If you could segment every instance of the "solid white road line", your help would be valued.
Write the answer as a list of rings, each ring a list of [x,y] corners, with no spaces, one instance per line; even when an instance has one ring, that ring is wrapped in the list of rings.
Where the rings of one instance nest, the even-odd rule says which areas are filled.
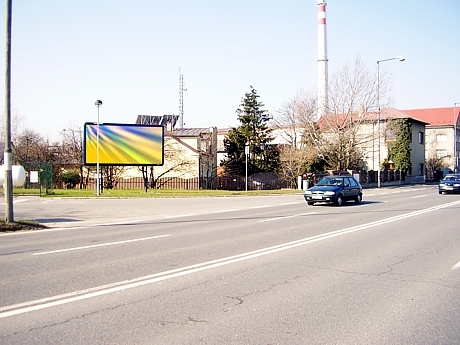
[[[459,267],[460,269],[460,261],[456,263],[452,268],[454,270],[458,269]]]
[[[271,218],[258,221],[260,222],[266,222],[278,220],[292,218],[300,216],[307,215],[315,214],[318,212],[311,212],[307,213],[299,214],[286,216]]]
[[[27,201],[30,199],[19,199],[17,200],[13,200],[13,204],[15,204]],[[0,204],[4,205],[7,203],[3,202]]]
[[[8,236],[21,235],[38,234],[42,233],[60,231],[64,231],[80,229],[85,229],[93,227],[99,227],[111,225],[125,225],[142,222],[141,221],[143,220],[127,220],[123,221],[109,223],[89,224],[88,225],[63,227],[61,227],[44,229],[29,231],[22,231],[6,233],[0,234],[0,236]]]
[[[181,215],[165,216],[166,219],[178,218],[191,216],[195,216],[198,214],[183,214]]]
[[[94,227],[105,226],[118,225],[129,224],[135,222],[141,222],[141,220],[124,220],[122,221],[113,222],[105,223],[101,223],[89,225],[90,226]]]
[[[458,201],[449,203],[417,211],[412,212],[365,224],[310,237],[258,250],[206,262],[150,275],[130,280],[110,284],[41,299],[30,301],[8,306],[0,307],[0,319],[69,303],[138,287],[206,270],[247,260],[282,251],[347,234],[364,230],[385,224],[431,212],[460,204],[460,200]]]
[[[106,243],[94,245],[85,246],[70,248],[51,251],[35,253],[31,255],[35,255],[33,256],[50,254],[59,253],[78,250],[94,248],[98,247],[109,246],[128,243],[136,242],[166,237],[171,236],[169,235],[157,235],[159,236],[154,236],[150,237],[134,239],[129,240]]]
[[[239,211],[239,209],[229,209],[225,210],[222,210],[212,211],[212,213],[221,213],[230,212]]]

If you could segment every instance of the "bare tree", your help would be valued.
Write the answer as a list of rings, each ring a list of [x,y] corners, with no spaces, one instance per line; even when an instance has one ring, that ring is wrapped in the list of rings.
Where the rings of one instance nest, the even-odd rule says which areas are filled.
[[[311,167],[318,158],[316,151],[313,146],[310,145],[299,148],[289,145],[279,145],[280,151],[281,169],[280,173],[282,177],[286,180],[290,181],[296,185],[297,177],[303,175],[306,171],[311,171]]]
[[[281,166],[280,173],[284,179],[288,180],[295,184],[298,176],[310,170],[314,162],[318,160],[318,152],[308,139],[304,137],[305,131],[304,124],[314,115],[316,107],[316,102],[314,97],[307,93],[299,92],[294,98],[284,103],[282,107],[276,111],[273,122],[277,136],[280,140],[279,146]]]
[[[11,134],[12,148],[14,145],[14,143],[17,142],[18,135],[21,133],[21,125],[24,121],[23,117],[19,116],[17,110],[12,111],[11,128]],[[0,121],[0,141],[3,142],[5,141],[4,121]],[[3,164],[3,159],[4,159],[3,155],[0,155],[0,164]],[[13,160],[18,163],[18,160],[14,157],[14,153],[13,154]]]
[[[60,163],[67,169],[74,169],[79,172],[80,179],[79,184],[79,188],[82,189],[86,187],[84,175],[83,154],[83,132],[81,128],[71,123],[68,128],[64,129],[61,133],[61,147],[62,147]]]
[[[32,161],[39,161],[40,149],[44,143],[44,139],[37,133],[33,131],[29,130],[25,130],[18,135],[12,146],[13,150],[14,162],[24,166],[28,164]]]
[[[330,81],[327,115],[322,116],[317,122],[312,121],[311,117],[304,118],[305,135],[309,137],[321,156],[323,157],[330,169],[338,170],[351,169],[362,169],[364,165],[364,158],[371,154],[370,150],[375,144],[377,132],[374,128],[378,112],[377,97],[377,90],[380,90],[380,99],[385,100],[387,91],[387,81],[384,73],[381,74],[380,87],[377,89],[377,79],[374,73],[367,68],[360,58],[356,58],[353,64],[345,63],[342,70],[332,75]],[[380,107],[387,101],[382,101]]]
[[[52,187],[53,181],[57,181],[62,171],[57,163],[61,154],[61,146],[57,143],[50,144],[49,141],[33,130],[25,129],[16,136],[12,146],[14,163],[23,166],[26,171],[40,171],[40,184],[46,186],[47,189]]]
[[[427,171],[429,171],[433,172],[444,168],[448,168],[449,166],[448,162],[446,162],[445,157],[437,157],[435,153],[430,153],[430,155],[426,160],[426,167]]]
[[[162,167],[148,166],[140,166],[139,169],[142,172],[144,180],[144,186],[147,192],[148,185],[147,182],[150,177],[150,189],[159,188],[173,178],[189,176],[195,174],[197,165],[195,161],[189,158],[184,149],[179,145],[177,143],[176,139],[171,137],[169,138],[165,138],[164,149],[164,164]]]
[[[127,168],[126,166],[103,166],[101,168],[103,180],[102,187],[107,189],[111,189],[115,188],[118,184],[118,182],[125,172]]]
[[[443,149],[439,148],[439,144],[436,137],[436,132],[432,131],[426,133],[425,148],[427,157],[426,160],[426,170],[433,172],[444,168],[448,168],[450,164],[447,149]]]
[[[71,124],[68,128],[64,129],[61,133],[61,143],[65,157],[62,157],[62,161],[66,164],[78,165],[82,164],[83,150],[83,130],[79,127],[75,125]]]

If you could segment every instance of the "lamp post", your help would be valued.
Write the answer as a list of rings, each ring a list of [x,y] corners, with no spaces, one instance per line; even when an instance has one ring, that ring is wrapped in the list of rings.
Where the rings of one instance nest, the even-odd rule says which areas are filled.
[[[248,189],[248,159],[250,151],[249,148],[249,143],[246,143],[245,148],[245,158],[246,163],[245,170],[245,190],[247,193]]]
[[[378,176],[377,185],[379,189],[381,186],[381,166],[380,168],[381,160],[381,140],[380,117],[381,113],[380,104],[380,77],[379,68],[381,62],[390,61],[392,60],[405,61],[405,58],[401,56],[397,56],[392,58],[380,60],[377,61],[377,95],[378,117],[377,127],[378,137],[378,170],[377,168]]]
[[[454,163],[453,161],[454,172],[458,173],[458,166],[457,147],[457,125],[458,113],[456,112],[456,108],[457,104],[460,104],[460,102],[455,102],[454,105],[454,122],[453,126],[454,130],[454,154],[453,152]]]
[[[97,121],[96,148],[96,182],[97,194],[99,197],[100,193],[100,187],[99,158],[99,110],[100,108],[103,104],[101,100],[97,100],[95,101],[95,105],[97,108]]]

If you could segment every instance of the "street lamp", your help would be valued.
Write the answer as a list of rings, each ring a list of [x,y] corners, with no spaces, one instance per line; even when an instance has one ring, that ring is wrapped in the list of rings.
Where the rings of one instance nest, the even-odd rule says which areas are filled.
[[[458,166],[457,147],[457,125],[458,113],[456,112],[456,108],[457,104],[460,104],[460,102],[455,102],[454,105],[454,127],[453,125],[454,131],[454,152],[453,156],[454,160],[454,172],[458,173]]]
[[[249,143],[246,143],[245,146],[245,164],[246,162],[245,171],[245,190],[247,193],[248,189],[248,159],[250,152],[250,148]]]
[[[380,84],[379,67],[381,62],[390,61],[392,60],[405,61],[405,58],[401,56],[397,56],[392,58],[380,60],[377,61],[377,96],[378,116],[378,120],[377,124],[378,128],[377,130],[378,134],[378,170],[377,168],[378,176],[378,181],[377,185],[379,189],[381,186],[381,166],[380,168],[381,160],[381,143],[380,116],[380,111],[381,113],[380,104]]]
[[[96,173],[96,182],[97,194],[99,197],[100,193],[100,186],[99,167],[99,110],[100,108],[103,104],[101,100],[97,100],[95,101],[95,105],[97,108],[97,127],[96,154],[96,166],[97,164]]]

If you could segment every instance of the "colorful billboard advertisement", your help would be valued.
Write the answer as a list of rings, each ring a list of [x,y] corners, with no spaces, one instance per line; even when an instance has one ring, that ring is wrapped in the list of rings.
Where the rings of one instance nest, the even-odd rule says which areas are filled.
[[[130,166],[143,165],[164,165],[164,126],[157,126],[130,124],[115,124],[107,123],[99,124],[99,139],[98,136],[98,128],[97,123],[85,123],[84,128],[84,141],[83,146],[84,150],[83,159],[85,165],[95,165],[99,162],[100,165],[126,165]]]

